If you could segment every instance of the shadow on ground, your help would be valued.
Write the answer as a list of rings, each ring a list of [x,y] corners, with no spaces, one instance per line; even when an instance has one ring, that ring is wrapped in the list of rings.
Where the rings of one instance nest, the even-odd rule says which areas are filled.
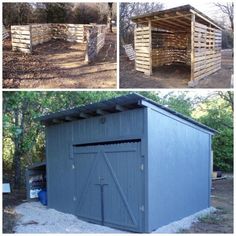
[[[206,217],[200,218],[199,222],[193,224],[189,230],[183,230],[179,233],[233,233],[233,178],[229,177],[229,178],[223,180],[219,180],[213,181],[212,188],[212,196],[211,198],[212,202],[212,206],[218,210],[214,213],[213,213]],[[19,216],[14,212],[14,207],[22,203],[25,197],[25,193],[20,191],[15,191],[12,193],[3,195],[3,233],[12,233],[17,220]]]
[[[4,41],[3,50],[3,87],[6,88],[116,88],[116,33],[107,33],[106,38],[105,45],[99,53],[95,61],[90,64],[88,64],[84,61],[86,45],[82,44],[66,42],[61,40],[51,40],[51,41],[35,47],[32,54],[26,54],[19,52],[12,52],[10,39]]]
[[[120,87],[123,88],[187,88],[190,80],[190,67],[182,64],[177,64],[155,68],[153,70],[153,76],[148,76],[141,72],[136,71],[134,68],[134,61],[129,61],[127,57],[123,53],[120,57]],[[200,81],[196,88],[231,88],[231,75],[233,72],[233,59],[231,50],[222,50],[222,69]]]

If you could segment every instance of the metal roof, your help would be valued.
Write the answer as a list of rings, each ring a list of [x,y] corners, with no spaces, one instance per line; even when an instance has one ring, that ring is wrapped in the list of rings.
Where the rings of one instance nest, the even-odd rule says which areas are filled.
[[[213,133],[217,132],[217,131],[205,125],[200,123],[195,120],[184,115],[169,108],[159,104],[150,99],[147,98],[139,94],[135,93],[131,93],[129,94],[102,101],[90,104],[85,105],[71,109],[45,115],[36,119],[45,125],[49,125],[57,123],[69,122],[74,120],[90,118],[91,117],[105,115],[105,114],[121,112],[127,110],[135,109],[144,107],[148,107],[148,104],[151,104],[168,112],[176,116],[189,122]],[[141,102],[143,101],[147,102],[144,104]]]
[[[156,11],[151,13],[139,15],[132,17],[131,16],[131,20],[138,23],[138,20],[143,19],[149,19],[155,17],[164,16],[167,14],[177,13],[179,14],[181,13],[185,19],[186,21],[186,14],[196,14],[203,22],[207,22],[212,24],[213,25],[217,28],[222,30],[222,26],[221,26],[209,17],[200,11],[188,4],[189,5],[184,5],[177,7],[164,10]],[[174,21],[174,18],[173,19]]]

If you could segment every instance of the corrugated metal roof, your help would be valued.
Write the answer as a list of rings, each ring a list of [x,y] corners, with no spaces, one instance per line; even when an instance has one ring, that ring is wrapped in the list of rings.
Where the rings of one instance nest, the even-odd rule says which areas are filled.
[[[41,122],[46,125],[53,123],[67,122],[71,121],[75,119],[79,119],[88,118],[101,115],[101,111],[105,113],[113,113],[120,112],[124,110],[136,109],[137,108],[145,107],[147,105],[143,105],[141,101],[146,101],[146,102],[164,110],[178,117],[198,126],[211,132],[214,133],[217,131],[205,125],[200,123],[195,120],[184,115],[169,108],[159,104],[150,99],[147,98],[139,94],[135,93],[130,93],[130,94],[113,98],[111,99],[89,104],[75,108],[59,112],[53,113],[37,118]]]

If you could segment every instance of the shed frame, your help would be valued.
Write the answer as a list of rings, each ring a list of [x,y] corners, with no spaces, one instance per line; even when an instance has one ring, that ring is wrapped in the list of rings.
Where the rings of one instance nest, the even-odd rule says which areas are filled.
[[[79,43],[85,45],[85,56],[84,60],[87,62],[93,61],[93,60],[105,44],[106,25],[98,24],[75,24],[53,23],[47,23],[43,24],[39,24],[17,25],[12,25],[11,29],[12,51],[20,51],[26,53],[33,53],[33,47],[39,44],[55,39],[65,40],[66,41]]]
[[[107,219],[104,225],[137,232],[150,232],[172,221],[178,220],[210,206],[211,176],[211,138],[215,130],[138,94],[129,94],[123,96],[47,115],[38,118],[46,127],[46,139],[48,202],[49,207],[65,212],[78,215],[75,207],[77,199],[75,192],[77,168],[81,167],[82,162],[77,162],[78,154],[95,153],[101,153],[103,148],[99,148],[105,143],[115,143],[119,146],[125,143],[129,144],[139,142],[138,166],[130,166],[125,162],[123,167],[129,167],[128,173],[138,173],[142,181],[134,181],[135,185],[140,184],[143,189],[138,195],[136,201],[138,205],[134,207],[139,213],[134,216],[138,225],[123,224]],[[102,224],[99,220],[78,216],[83,219],[92,222]],[[183,165],[186,161],[191,168],[187,170]],[[179,211],[172,207],[177,200]],[[194,185],[194,188],[184,188],[179,192],[179,188]],[[168,141],[164,137],[166,133],[173,136],[168,137]],[[200,164],[201,176],[199,173],[198,162]],[[180,145],[183,150],[176,151]],[[182,195],[176,200],[176,194]],[[179,168],[179,175],[175,168]],[[79,156],[85,161],[85,157]],[[165,149],[167,144],[169,150]],[[188,155],[183,154],[190,151]],[[110,149],[108,144],[106,148]],[[80,171],[84,170],[83,166]],[[188,145],[184,141],[188,141]]]
[[[183,63],[189,65],[191,69],[191,73],[189,85],[194,85],[199,80],[221,69],[221,35],[222,27],[201,12],[189,5],[186,5],[169,9],[133,17],[131,18],[134,23],[136,23],[134,35],[134,39],[136,54],[135,69],[151,76],[153,67],[165,65],[169,65],[173,63]]]

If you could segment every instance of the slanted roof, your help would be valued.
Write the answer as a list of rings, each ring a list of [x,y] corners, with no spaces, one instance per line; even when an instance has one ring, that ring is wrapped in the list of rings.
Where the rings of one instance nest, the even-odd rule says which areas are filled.
[[[177,31],[182,31],[180,30],[186,31],[190,31],[191,29],[191,17],[194,13],[196,17],[196,21],[205,25],[210,25],[215,28],[222,30],[222,27],[215,22],[210,18],[201,12],[190,5],[184,5],[177,7],[173,8],[150,13],[137,16],[131,18],[132,21],[139,24],[147,25],[149,20],[151,20],[153,26],[159,28],[172,31],[172,30]]]
[[[200,123],[195,120],[164,106],[157,103],[152,100],[145,97],[139,94],[135,93],[130,93],[130,94],[113,98],[111,99],[94,103],[59,112],[53,113],[43,116],[39,117],[38,120],[43,124],[48,125],[66,122],[69,122],[80,119],[85,119],[93,117],[100,116],[112,113],[122,112],[123,111],[146,107],[153,106],[161,109],[175,116],[185,120],[206,130],[211,133],[215,133],[215,130],[205,125]]]

